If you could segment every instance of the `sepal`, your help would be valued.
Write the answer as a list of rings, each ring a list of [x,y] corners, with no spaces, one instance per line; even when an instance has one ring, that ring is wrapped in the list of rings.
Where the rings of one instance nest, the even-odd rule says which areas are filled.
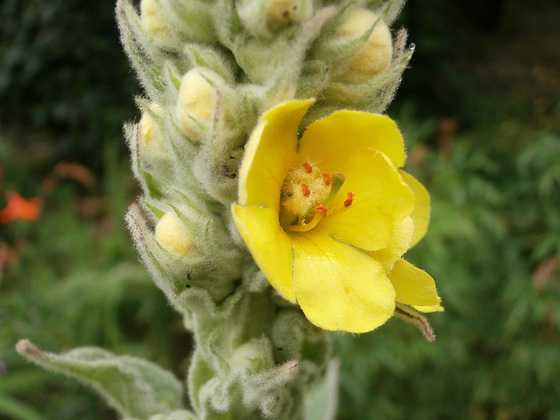
[[[165,87],[162,78],[162,67],[157,64],[162,62],[166,53],[161,44],[154,35],[146,31],[136,10],[129,0],[118,0],[116,7],[116,14],[121,36],[121,42],[141,82],[149,97],[153,99],[161,97],[161,93]]]

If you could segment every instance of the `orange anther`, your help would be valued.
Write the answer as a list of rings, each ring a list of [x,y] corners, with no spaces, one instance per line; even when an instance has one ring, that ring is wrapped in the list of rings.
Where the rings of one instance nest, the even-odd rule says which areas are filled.
[[[308,185],[306,184],[301,184],[302,190],[305,197],[309,197],[311,193],[311,191]]]
[[[345,207],[349,207],[352,203],[354,200],[354,194],[352,192],[348,192],[347,195],[347,200],[345,200],[344,205]]]
[[[313,170],[312,166],[308,162],[304,162],[303,165],[304,169],[305,167],[306,172],[310,174]]]
[[[328,173],[324,173],[323,175],[324,181],[326,186],[330,186],[331,184],[331,178],[329,174]]]
[[[323,205],[317,205],[315,208],[315,209],[317,212],[326,214],[327,212],[327,208]]]

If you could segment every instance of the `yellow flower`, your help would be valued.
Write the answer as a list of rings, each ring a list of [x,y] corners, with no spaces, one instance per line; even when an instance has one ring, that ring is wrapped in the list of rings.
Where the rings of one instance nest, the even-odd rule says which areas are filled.
[[[386,322],[394,313],[396,303],[410,305],[424,312],[442,310],[434,281],[429,275],[400,257],[425,235],[429,217],[429,195],[419,182],[399,169],[405,162],[404,142],[396,124],[386,116],[354,111],[339,111],[311,124],[298,142],[298,125],[313,101],[293,101],[277,106],[264,115],[249,140],[240,170],[239,202],[232,206],[234,219],[242,237],[259,267],[279,294],[289,301],[298,303],[308,319],[317,326],[329,330],[340,330],[358,333],[370,331]]]

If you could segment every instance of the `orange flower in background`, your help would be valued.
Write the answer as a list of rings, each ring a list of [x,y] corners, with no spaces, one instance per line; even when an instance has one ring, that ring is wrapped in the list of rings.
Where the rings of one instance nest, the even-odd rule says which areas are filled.
[[[42,208],[42,202],[41,198],[37,197],[26,200],[17,193],[12,192],[7,194],[7,205],[4,209],[0,211],[0,224],[5,225],[17,220],[24,220],[33,222],[38,220],[40,216]]]

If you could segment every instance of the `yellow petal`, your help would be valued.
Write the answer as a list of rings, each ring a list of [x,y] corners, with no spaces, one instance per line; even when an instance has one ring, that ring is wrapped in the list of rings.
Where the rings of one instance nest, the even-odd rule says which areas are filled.
[[[414,231],[414,223],[411,217],[409,216],[396,223],[393,230],[388,246],[386,248],[376,251],[372,251],[368,253],[371,257],[383,264],[387,272],[391,271],[395,262],[400,259],[405,252],[410,248]]]
[[[444,311],[444,307],[439,304],[435,305],[429,306],[423,306],[413,305],[412,307],[418,311],[425,313],[438,312],[442,312]]]
[[[327,330],[340,330],[358,333],[370,331],[385,323],[393,314],[395,305],[395,292],[391,283],[385,274],[382,265],[356,249],[341,243],[320,232],[311,231],[303,234],[293,234],[294,256],[293,277],[297,300],[306,316],[314,325]]]
[[[259,205],[277,209],[279,205],[280,192],[287,170],[295,165],[297,154],[297,132],[301,119],[313,101],[292,101],[278,106],[264,114],[260,122],[253,132],[246,146],[245,154],[240,168],[239,199],[240,204]]]
[[[435,282],[431,276],[424,271],[416,267],[403,259],[399,259],[394,265],[393,269],[388,275],[396,291],[396,301],[408,305],[421,306],[438,306],[441,300],[437,293]]]
[[[405,161],[404,141],[395,122],[386,116],[355,111],[344,110],[338,111],[323,119],[316,121],[309,126],[301,139],[300,154],[316,163],[325,171],[330,171],[329,163],[340,163],[347,160],[356,151],[367,148],[378,150],[386,154],[396,167],[401,167]]]
[[[414,196],[410,189],[404,182],[396,169],[383,153],[370,149],[364,149],[359,153],[355,153],[351,162],[340,171],[347,178],[331,207],[343,209],[327,216],[320,222],[320,228],[342,242],[370,251],[386,248],[389,244],[395,223],[408,216],[414,208]],[[343,206],[349,192],[353,192],[354,199],[350,207]]]
[[[232,211],[234,220],[244,241],[260,269],[274,288],[286,299],[292,302],[296,301],[292,278],[292,265],[293,259],[292,244],[288,236],[279,225],[277,211],[273,209],[251,206],[232,205]]]
[[[417,243],[424,237],[427,231],[430,217],[430,198],[429,194],[422,184],[411,175],[401,170],[400,173],[403,179],[412,190],[415,196],[415,206],[411,215],[414,221],[415,227],[413,239],[410,247],[414,246]]]

